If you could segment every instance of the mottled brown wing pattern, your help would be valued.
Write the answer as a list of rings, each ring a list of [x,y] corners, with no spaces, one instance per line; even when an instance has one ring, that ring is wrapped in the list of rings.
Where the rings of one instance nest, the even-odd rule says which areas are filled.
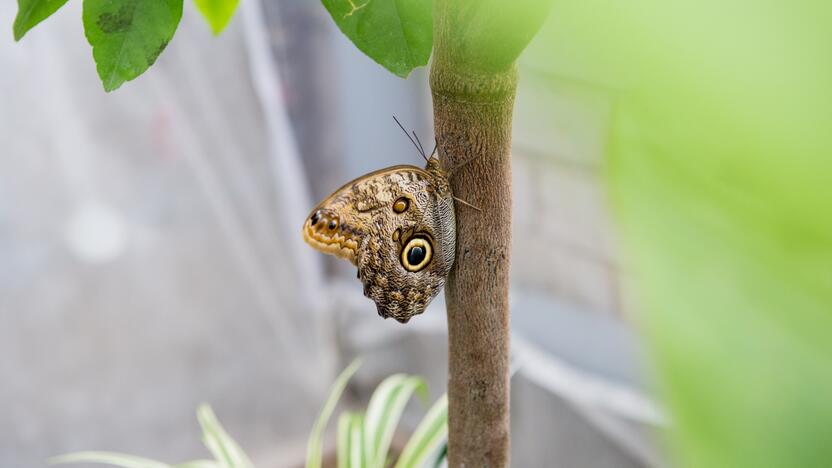
[[[431,157],[425,169],[412,166],[397,166],[370,173],[346,184],[316,206],[304,223],[303,230],[304,241],[318,250],[351,261],[358,268],[358,275],[364,286],[364,294],[375,302],[380,316],[406,322],[414,315],[420,314],[441,289],[453,263],[455,248],[455,220],[453,200],[447,180],[436,159]]]

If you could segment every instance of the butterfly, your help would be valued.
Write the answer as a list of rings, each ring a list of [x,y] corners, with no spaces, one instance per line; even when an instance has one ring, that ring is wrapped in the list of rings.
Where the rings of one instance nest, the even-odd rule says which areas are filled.
[[[380,316],[406,323],[415,315],[423,313],[426,307],[442,288],[454,262],[456,243],[456,229],[454,199],[446,173],[432,151],[428,158],[420,144],[414,143],[426,161],[425,169],[410,165],[394,166],[369,173],[345,184],[317,205],[305,220],[302,228],[304,241],[317,250],[348,260],[356,266],[366,296],[374,301]]]

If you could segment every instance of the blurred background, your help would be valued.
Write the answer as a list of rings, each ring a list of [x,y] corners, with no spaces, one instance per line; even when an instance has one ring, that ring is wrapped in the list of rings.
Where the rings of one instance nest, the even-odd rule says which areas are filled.
[[[363,296],[353,266],[321,255],[302,244],[300,227],[309,209],[341,184],[372,170],[396,164],[423,164],[420,157],[392,120],[394,114],[425,141],[432,140],[431,104],[425,68],[401,81],[363,55],[338,30],[318,1],[244,1],[227,31],[215,38],[189,1],[174,40],[148,73],[113,93],[103,93],[80,22],[81,2],[71,2],[19,43],[0,39],[0,420],[0,467],[43,467],[48,456],[87,449],[119,451],[172,461],[204,457],[194,412],[198,404],[206,401],[259,467],[295,467],[303,465],[306,438],[335,374],[356,356],[364,356],[364,365],[350,385],[344,404],[362,406],[381,379],[398,371],[426,376],[433,399],[446,390],[445,314],[442,298],[406,326],[377,318],[374,304]],[[640,342],[631,329],[621,285],[629,273],[621,266],[603,187],[602,154],[609,134],[616,84],[585,80],[580,52],[561,40],[558,61],[544,60],[549,42],[538,38],[522,57],[513,142],[514,226],[512,273],[512,461],[518,467],[574,467],[615,468],[663,466],[653,435],[667,423],[653,399]],[[12,25],[17,6],[9,1],[0,6],[0,25]],[[404,427],[412,428],[425,408],[412,401]],[[551,17],[540,37],[552,30]]]

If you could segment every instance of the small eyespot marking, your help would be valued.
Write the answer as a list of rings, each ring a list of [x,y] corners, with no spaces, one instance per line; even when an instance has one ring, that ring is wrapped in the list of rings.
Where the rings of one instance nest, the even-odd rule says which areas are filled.
[[[400,197],[394,202],[393,207],[394,212],[399,214],[404,212],[408,209],[409,205],[409,199],[406,197]]]
[[[392,237],[393,241],[398,242],[400,238],[401,234],[401,228],[397,229],[393,232]]]
[[[311,226],[315,226],[319,220],[320,218],[320,211],[316,211],[311,217],[310,220],[310,224]]]
[[[328,225],[329,230],[335,230],[338,226],[338,222],[335,220],[330,220],[329,224]]]
[[[406,270],[412,272],[418,272],[427,266],[430,262],[432,258],[432,246],[429,240],[424,237],[415,237],[410,239],[405,247],[402,251],[401,258],[401,263]]]

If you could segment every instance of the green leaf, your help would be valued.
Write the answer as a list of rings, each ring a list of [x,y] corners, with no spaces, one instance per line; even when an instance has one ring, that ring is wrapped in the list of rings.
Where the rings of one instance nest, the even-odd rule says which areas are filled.
[[[217,35],[224,30],[233,16],[238,6],[239,0],[193,0],[198,10],[208,22],[214,34]]]
[[[53,464],[64,463],[95,463],[106,464],[126,468],[253,468],[252,463],[236,442],[227,434],[208,405],[203,404],[198,408],[197,415],[203,431],[203,441],[217,460],[195,460],[173,465],[149,459],[121,453],[97,451],[78,452],[52,458],[48,461]]]
[[[205,445],[211,452],[222,468],[253,468],[253,464],[239,446],[226,432],[217,419],[209,405],[201,404],[197,412],[197,416],[203,432],[203,441]]]
[[[417,468],[424,465],[431,454],[446,439],[448,431],[447,420],[447,394],[437,400],[422,420],[405,446],[394,468]]]
[[[170,465],[150,459],[119,453],[99,451],[87,451],[68,454],[49,459],[49,464],[84,463],[89,463],[104,464],[126,468],[172,468]]]
[[[437,0],[434,8],[438,26],[442,28],[446,43],[442,45],[443,58],[454,63],[456,69],[466,69],[472,72],[484,72],[488,73],[505,70],[513,64],[541,27],[551,7],[553,0],[514,0],[510,2],[503,0]]]
[[[308,440],[307,449],[306,468],[320,468],[322,463],[322,442],[323,432],[349,380],[359,368],[361,364],[360,359],[356,359],[346,368],[339,375],[334,382],[329,395],[322,409],[320,414],[313,427]]]
[[[118,88],[125,82],[136,78],[153,65],[172,38],[181,19],[183,0],[83,0],[83,19],[86,36],[93,49],[93,55],[105,90],[109,92]]]
[[[213,460],[194,460],[190,461],[174,465],[173,464],[173,468],[222,468],[222,465],[217,462]]]
[[[352,416],[349,427],[349,456],[350,468],[366,468],[365,462],[366,458],[364,451],[364,447],[363,418],[361,414],[357,413],[351,415]]]
[[[31,29],[39,23],[50,16],[67,2],[67,0],[18,0],[18,12],[14,22],[13,29],[14,37],[15,41],[19,41]]]
[[[384,468],[393,435],[406,405],[414,391],[419,391],[422,396],[426,397],[427,390],[424,382],[421,378],[398,374],[387,378],[379,385],[371,398],[367,411],[364,428],[366,465],[369,468]]]
[[[446,440],[442,445],[437,455],[433,465],[434,468],[440,468],[442,465],[442,463],[447,461],[448,444]]]
[[[399,77],[406,77],[414,68],[426,65],[431,53],[433,37],[432,8],[432,0],[321,0],[342,32],[365,54]]]
[[[339,416],[337,428],[337,440],[336,444],[337,456],[337,467],[342,468],[349,468],[350,440],[350,431],[352,418],[352,414],[349,412],[344,412]]]
[[[337,445],[337,464],[338,468],[367,468],[365,463],[366,457],[364,449],[364,443],[365,437],[363,429],[363,417],[361,413],[348,411],[341,414],[338,422]]]
[[[634,78],[614,98],[608,170],[611,192],[628,260],[626,268],[639,296],[639,321],[648,339],[673,424],[670,432],[675,466],[683,468],[827,468],[832,460],[832,364],[832,140],[832,63],[830,59],[832,4],[824,1],[760,2],[751,0],[690,2],[589,0],[573,3],[571,18],[560,12],[554,19],[584,34],[585,42],[563,46],[560,64],[564,70],[572,58],[580,68],[598,71],[588,82],[608,82],[622,66]]]
[[[221,468],[223,467],[213,460],[195,460],[174,465],[171,465],[153,460],[121,453],[98,451],[87,451],[83,452],[78,452],[56,457],[49,459],[49,464],[76,463],[93,463],[110,465],[125,468]]]

